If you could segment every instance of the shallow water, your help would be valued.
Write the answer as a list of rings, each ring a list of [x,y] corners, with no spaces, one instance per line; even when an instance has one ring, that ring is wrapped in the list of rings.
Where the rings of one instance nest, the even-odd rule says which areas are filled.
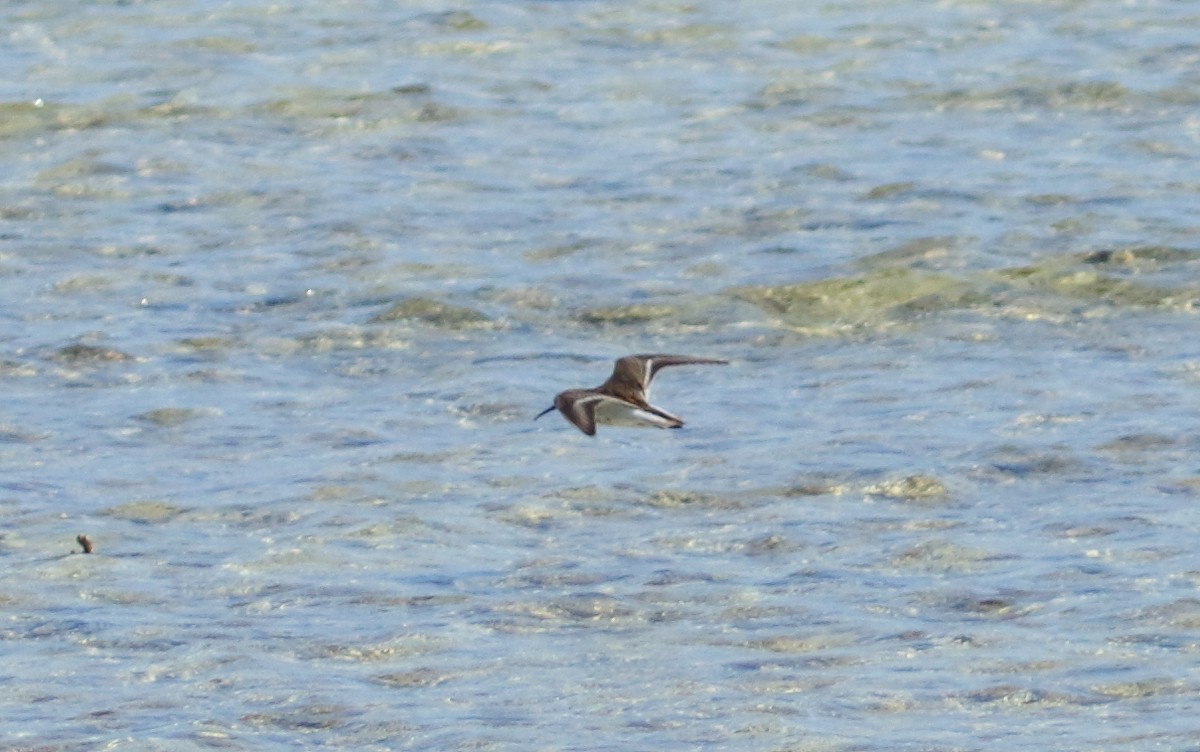
[[[1200,562],[1195,555],[1199,404],[1196,69],[1200,16],[1189,3],[618,3],[582,2],[473,4],[16,4],[4,10],[0,126],[0,381],[9,396],[1,412],[0,748],[9,749],[396,749],[1097,750],[1190,749],[1196,742]],[[656,381],[654,401],[688,420],[682,431],[607,429],[588,439],[555,415],[531,422],[559,390],[602,382],[615,356],[651,350],[730,358],[728,368],[671,368]]]

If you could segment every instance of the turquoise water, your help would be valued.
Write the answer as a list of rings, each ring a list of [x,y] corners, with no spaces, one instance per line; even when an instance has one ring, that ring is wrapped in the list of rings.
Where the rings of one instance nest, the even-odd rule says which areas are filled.
[[[1153,750],[1194,748],[1200,603],[1195,550],[1200,388],[1196,79],[1200,17],[1188,3],[616,3],[60,4],[6,7],[0,116],[0,381],[8,397],[0,411],[0,747],[7,749],[292,749]],[[555,415],[532,421],[559,390],[600,384],[617,356],[646,350],[728,358],[732,366],[663,371],[652,399],[688,421],[680,432],[605,428],[589,439]]]

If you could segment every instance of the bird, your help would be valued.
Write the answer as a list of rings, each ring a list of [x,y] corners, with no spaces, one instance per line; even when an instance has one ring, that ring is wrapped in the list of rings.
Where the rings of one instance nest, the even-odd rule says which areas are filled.
[[[551,406],[537,415],[534,421],[556,409],[571,423],[588,436],[595,436],[597,424],[633,427],[681,428],[685,422],[679,417],[648,403],[648,392],[652,379],[661,368],[679,365],[728,365],[727,360],[668,354],[634,354],[616,359],[611,376],[601,385],[592,389],[572,389],[557,394]]]

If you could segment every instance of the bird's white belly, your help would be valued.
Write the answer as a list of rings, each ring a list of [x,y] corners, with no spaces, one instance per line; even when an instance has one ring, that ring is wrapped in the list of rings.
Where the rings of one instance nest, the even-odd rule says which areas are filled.
[[[631,427],[652,427],[667,428],[672,427],[674,423],[658,415],[616,400],[604,400],[596,406],[595,417],[597,423],[605,425]]]

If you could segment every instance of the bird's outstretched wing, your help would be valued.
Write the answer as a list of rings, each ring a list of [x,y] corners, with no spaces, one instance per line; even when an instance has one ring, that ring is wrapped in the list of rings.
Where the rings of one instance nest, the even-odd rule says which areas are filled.
[[[557,395],[555,399],[555,405],[565,418],[585,434],[589,436],[596,435],[596,407],[599,402],[611,398],[607,396],[579,390],[571,390]]]
[[[657,372],[664,367],[680,365],[725,365],[729,362],[724,360],[681,355],[663,354],[637,354],[623,357],[617,360],[614,369],[614,379],[623,370],[634,375],[641,389],[644,393],[649,391],[650,385]]]

